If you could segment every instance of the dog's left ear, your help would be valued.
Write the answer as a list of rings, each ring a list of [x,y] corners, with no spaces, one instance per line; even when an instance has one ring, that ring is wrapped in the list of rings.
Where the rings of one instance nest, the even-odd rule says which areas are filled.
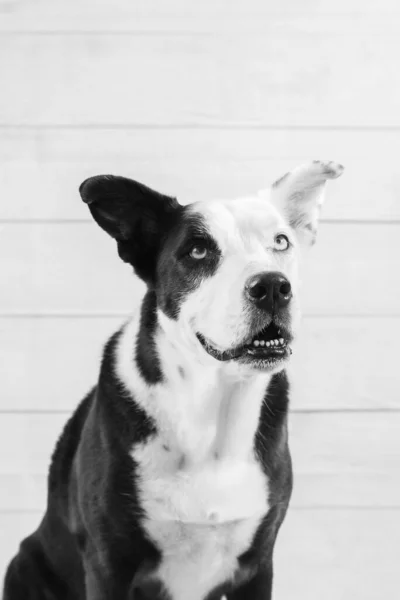
[[[180,206],[176,199],[159,193],[133,180],[119,176],[105,175],[99,175],[87,179],[80,185],[79,192],[84,202],[88,204],[91,213],[95,221],[112,237],[116,240],[120,257],[133,266],[138,276],[151,286],[154,282],[157,258],[165,235],[172,223],[177,210]]]
[[[313,161],[298,167],[277,180],[272,186],[270,193],[270,200],[286,218],[291,227],[295,230],[301,242],[312,246],[316,239],[319,214],[324,198],[325,185],[327,180],[337,178],[342,174],[344,167],[336,162]]]

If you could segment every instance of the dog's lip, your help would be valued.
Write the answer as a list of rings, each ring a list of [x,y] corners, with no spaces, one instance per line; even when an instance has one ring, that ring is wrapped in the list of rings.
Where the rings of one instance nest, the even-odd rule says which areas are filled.
[[[235,359],[242,355],[245,346],[241,346],[236,348],[223,351],[219,350],[207,339],[201,334],[197,332],[196,336],[205,350],[212,356],[218,360],[222,361],[226,361]]]
[[[196,335],[203,348],[212,356],[220,361],[228,361],[246,357],[248,361],[255,360],[260,361],[265,361],[271,363],[281,360],[287,356],[292,352],[289,345],[293,338],[287,328],[274,322],[270,321],[268,325],[261,328],[256,332],[254,332],[240,345],[232,349],[220,350],[208,339],[199,332]],[[280,336],[284,341],[283,345],[267,347],[268,346],[254,346],[253,341],[263,333],[272,323],[278,331]]]

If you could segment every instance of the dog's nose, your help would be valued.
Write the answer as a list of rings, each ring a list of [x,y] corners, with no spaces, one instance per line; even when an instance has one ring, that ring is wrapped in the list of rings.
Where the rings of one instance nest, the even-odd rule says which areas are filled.
[[[254,276],[249,279],[246,285],[246,293],[251,302],[255,304],[260,309],[272,312],[276,309],[286,307],[289,303],[292,296],[290,281],[281,273],[277,272],[265,272]]]

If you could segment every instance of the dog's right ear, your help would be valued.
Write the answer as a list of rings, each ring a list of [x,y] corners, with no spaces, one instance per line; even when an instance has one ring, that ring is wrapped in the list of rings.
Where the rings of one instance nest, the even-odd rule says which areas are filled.
[[[117,241],[119,256],[126,262],[130,263],[134,268],[138,276],[151,286],[154,282],[157,258],[165,235],[174,220],[180,206],[176,199],[159,193],[133,180],[119,176],[105,175],[99,175],[87,179],[81,184],[79,191],[83,201],[88,204],[91,213],[95,221],[112,237]]]
[[[330,179],[334,179],[340,176],[345,168],[341,164],[331,161],[320,161],[316,160],[302,165],[287,173],[273,184],[271,189],[270,200],[286,218],[288,223],[295,231],[301,243],[308,245],[313,244],[316,238],[320,211],[324,198],[325,183]]]

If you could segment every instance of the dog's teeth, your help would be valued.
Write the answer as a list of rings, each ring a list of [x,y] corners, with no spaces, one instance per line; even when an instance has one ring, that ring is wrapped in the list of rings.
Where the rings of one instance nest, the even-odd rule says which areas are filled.
[[[264,346],[265,344],[264,340],[261,340],[260,343],[261,346]]]
[[[260,342],[257,340],[256,340],[252,343],[256,346],[259,346]]]
[[[266,343],[266,346],[270,347],[268,346],[270,346],[270,342],[268,340]]]
[[[282,346],[284,343],[284,339],[282,338],[280,338],[279,341]]]

